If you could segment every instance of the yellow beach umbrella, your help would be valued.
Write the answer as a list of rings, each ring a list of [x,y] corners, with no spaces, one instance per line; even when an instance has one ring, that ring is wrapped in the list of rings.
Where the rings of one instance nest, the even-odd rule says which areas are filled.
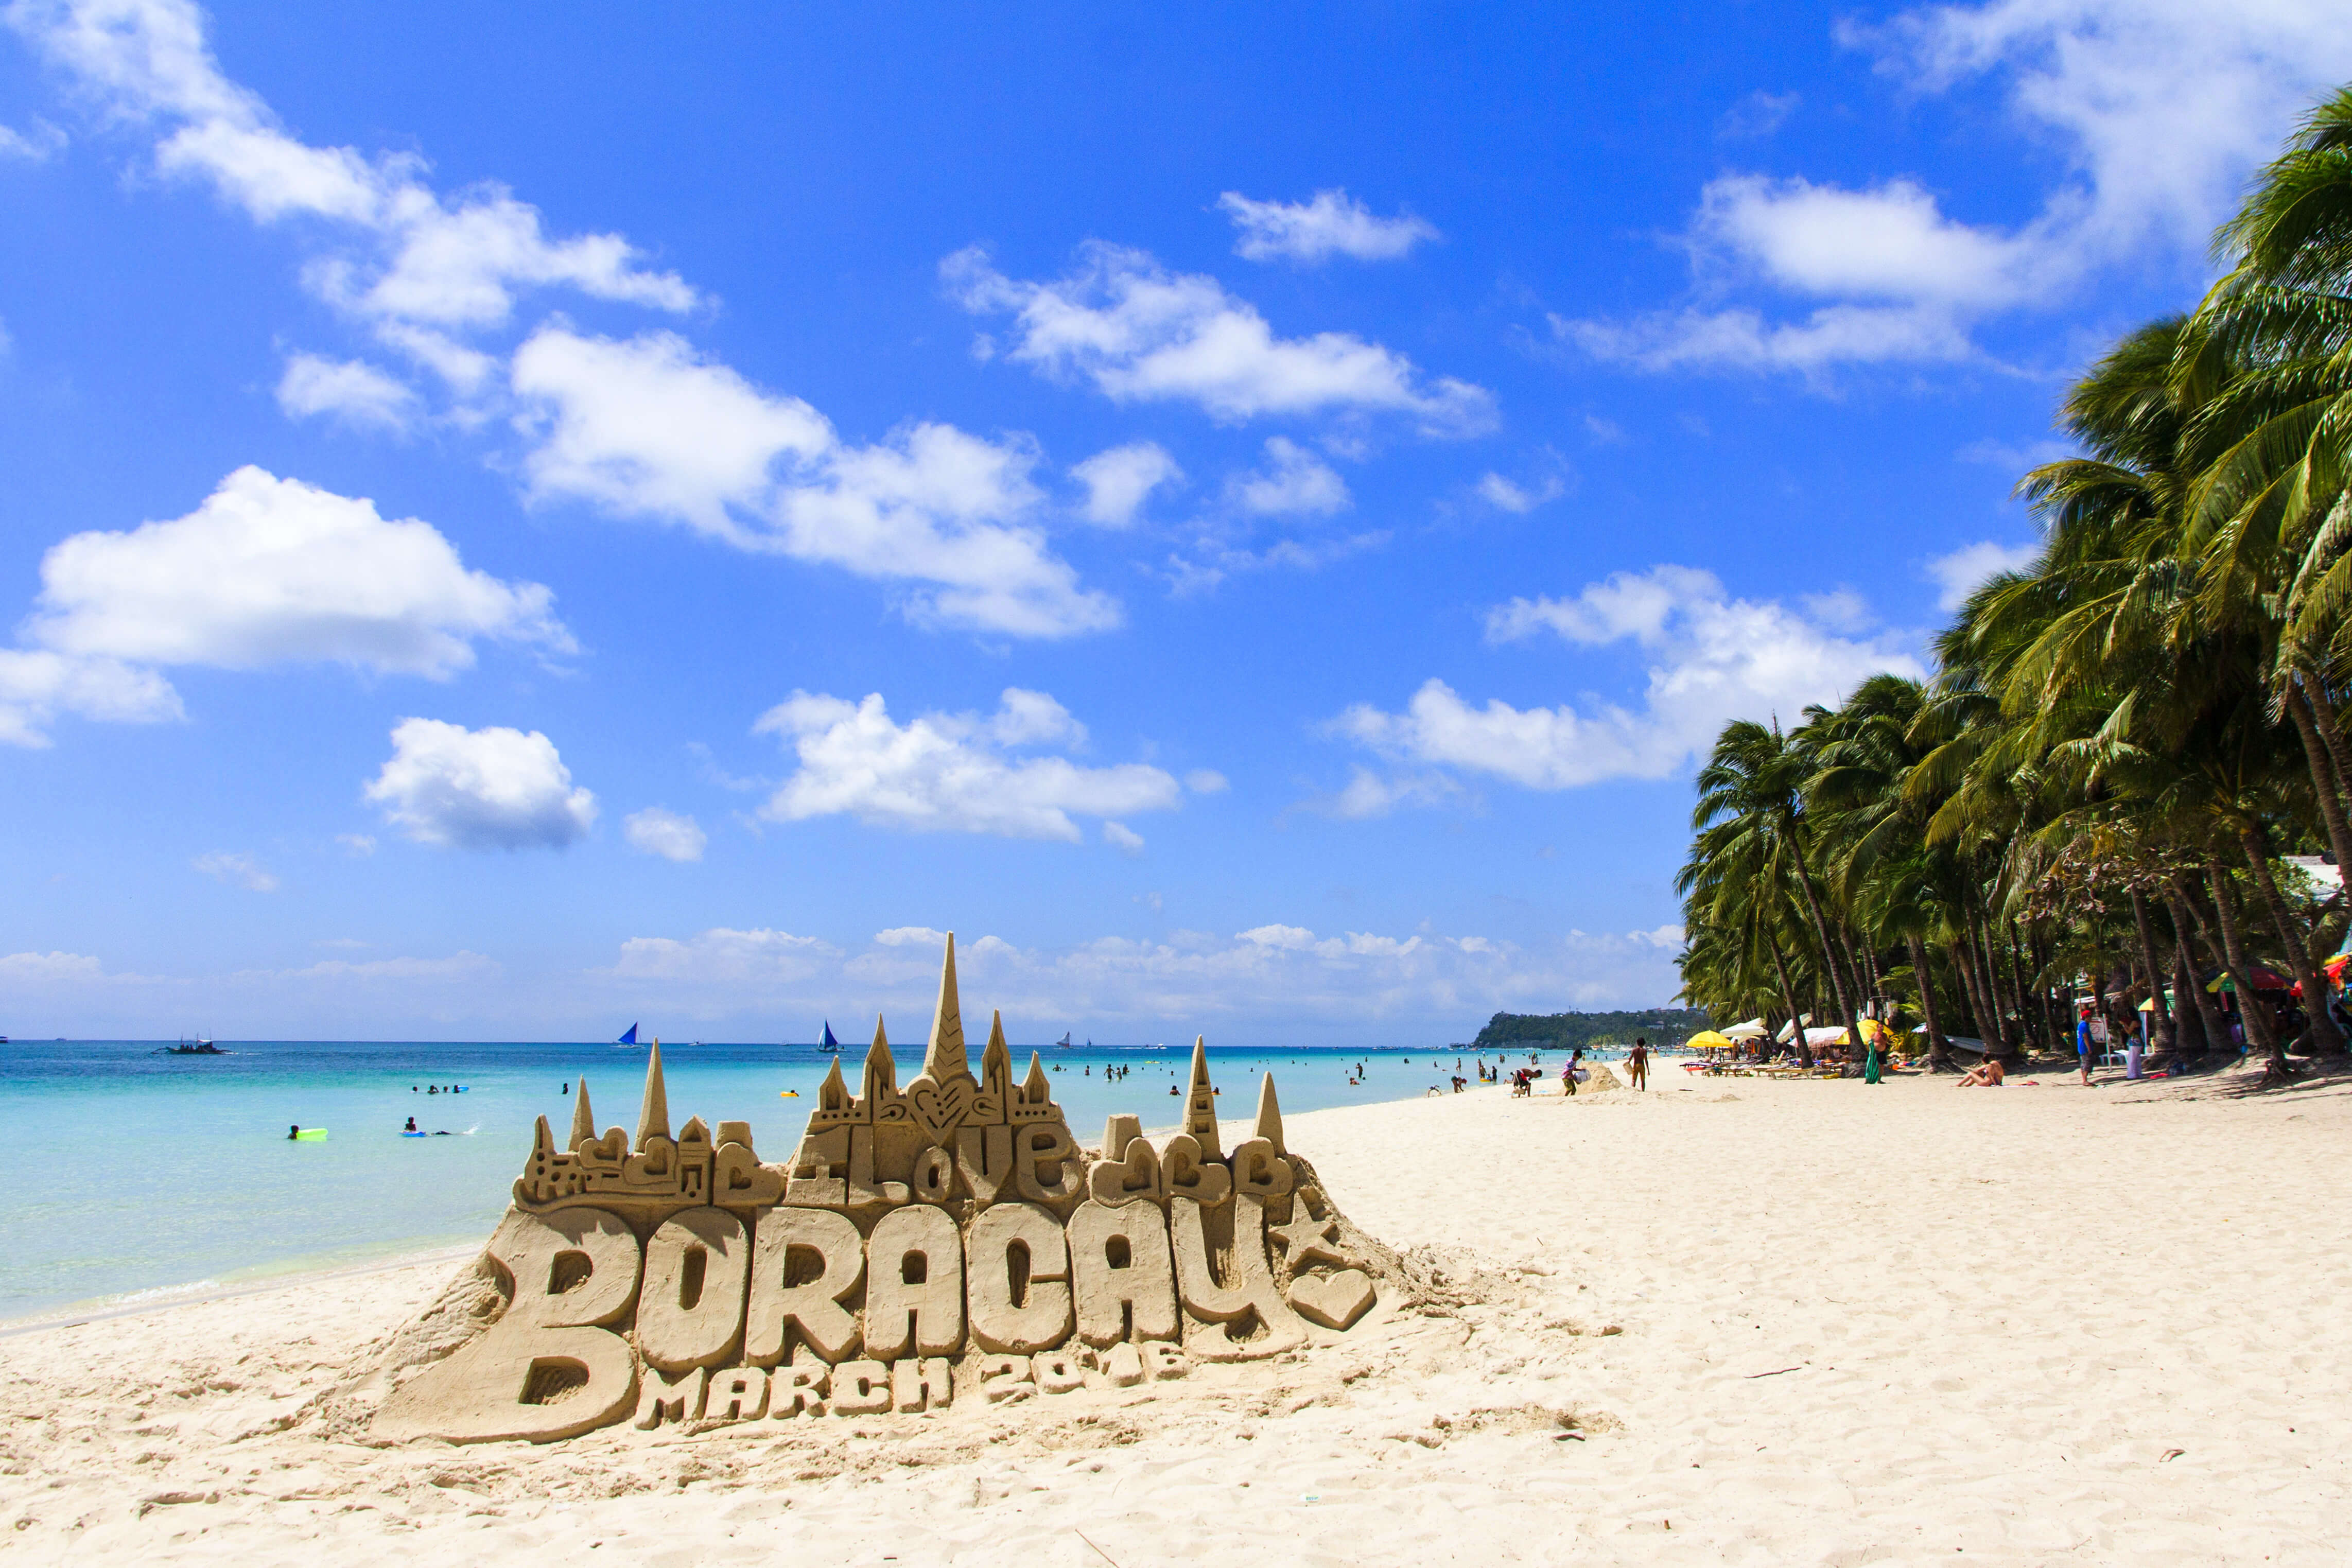
[[[1694,1035],[1686,1042],[1686,1049],[1715,1049],[1733,1047],[1736,1043],[1726,1036],[1709,1028]]]

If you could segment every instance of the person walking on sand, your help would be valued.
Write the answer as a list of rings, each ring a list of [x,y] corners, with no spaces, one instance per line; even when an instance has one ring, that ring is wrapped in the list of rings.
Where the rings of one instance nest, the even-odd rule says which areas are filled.
[[[1631,1086],[1638,1090],[1645,1089],[1648,1050],[1644,1037],[1637,1037],[1635,1044],[1627,1055],[1626,1065]]]
[[[2091,1006],[2087,1004],[2081,1006],[2075,1035],[2081,1083],[2084,1088],[2092,1085],[2091,1076],[2095,1043],[2093,1037]]]
[[[1865,1060],[1863,1082],[1867,1084],[1875,1085],[1881,1082],[1881,1071],[1883,1056],[1880,1034],[1874,1029],[1868,1037],[1865,1048]]]

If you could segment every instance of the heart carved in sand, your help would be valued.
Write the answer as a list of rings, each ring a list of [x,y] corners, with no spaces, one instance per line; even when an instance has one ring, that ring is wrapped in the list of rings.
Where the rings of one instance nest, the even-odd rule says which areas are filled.
[[[1291,1306],[1310,1321],[1328,1329],[1345,1330],[1373,1305],[1377,1294],[1369,1275],[1359,1269],[1349,1269],[1320,1277],[1301,1275],[1291,1282],[1287,1294]]]
[[[908,1099],[918,1123],[935,1138],[943,1138],[964,1121],[973,1108],[977,1098],[976,1087],[970,1079],[959,1079],[941,1084],[919,1080],[910,1086]]]

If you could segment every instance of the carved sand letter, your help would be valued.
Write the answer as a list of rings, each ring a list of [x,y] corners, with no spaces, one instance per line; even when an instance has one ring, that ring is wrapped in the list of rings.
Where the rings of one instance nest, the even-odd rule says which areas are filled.
[[[899,1413],[919,1412],[930,1408],[946,1408],[951,1402],[951,1379],[949,1361],[940,1358],[903,1358],[891,1363],[891,1390],[893,1405]]]
[[[878,1220],[869,1242],[864,1341],[869,1356],[891,1360],[910,1354],[942,1355],[961,1351],[964,1336],[963,1256],[961,1237],[952,1219],[940,1208],[919,1205],[892,1211]]]
[[[755,1420],[766,1414],[770,1394],[770,1375],[765,1369],[748,1366],[711,1373],[703,1406],[706,1419],[733,1421]]]
[[[644,1283],[636,1320],[638,1349],[647,1363],[666,1372],[715,1366],[730,1358],[740,1342],[744,1318],[745,1288],[750,1275],[751,1241],[740,1220],[720,1209],[708,1206],[683,1211],[664,1222],[646,1243]]]
[[[982,1350],[1026,1355],[1058,1344],[1068,1336],[1073,1320],[1068,1245],[1063,1226],[1049,1211],[1026,1204],[1003,1204],[984,1210],[972,1221],[967,1239],[966,1279],[972,1338]],[[1015,1247],[1026,1257],[1024,1272],[1015,1276]]]
[[[693,1366],[673,1377],[650,1370],[642,1379],[634,1426],[640,1429],[653,1430],[665,1421],[675,1424],[701,1416],[709,1378],[708,1369]]]
[[[1013,1170],[1016,1189],[1022,1199],[1039,1203],[1061,1202],[1078,1194],[1084,1173],[1076,1144],[1060,1122],[1034,1121],[1013,1128],[1014,1149]]]
[[[1280,1292],[1267,1255],[1262,1199],[1239,1194],[1234,1200],[1231,1277],[1222,1286],[1214,1278],[1199,1206],[1185,1200],[1171,1200],[1171,1239],[1186,1310],[1198,1325],[1186,1335],[1186,1349],[1208,1362],[1255,1359],[1294,1348],[1306,1342],[1305,1330]],[[1255,1338],[1235,1342],[1228,1325],[1264,1329]]]
[[[977,1207],[984,1207],[996,1202],[1001,1189],[1010,1173],[1013,1161],[1013,1130],[1005,1125],[963,1126],[955,1132],[955,1168]]]
[[[1224,1163],[1205,1160],[1199,1141],[1187,1132],[1171,1135],[1160,1151],[1162,1183],[1168,1196],[1188,1198],[1210,1208],[1224,1203],[1233,1192],[1233,1174]]]
[[[1164,1196],[1160,1163],[1155,1148],[1139,1135],[1139,1119],[1131,1115],[1111,1115],[1107,1123],[1103,1144],[1103,1158],[1088,1170],[1088,1193],[1095,1202],[1113,1207],[1139,1200],[1157,1203]]]
[[[982,1393],[987,1403],[998,1404],[1027,1397],[1036,1392],[1031,1373],[1031,1359],[1026,1355],[999,1354],[983,1357],[974,1363]]]
[[[835,1366],[831,1375],[833,1413],[838,1415],[881,1414],[890,1409],[891,1394],[888,1367],[878,1361],[862,1360]]]
[[[512,1300],[502,1320],[471,1343],[404,1384],[387,1399],[374,1419],[375,1429],[394,1441],[427,1436],[455,1442],[509,1439],[554,1440],[606,1425],[631,1410],[636,1393],[636,1364],[625,1340],[600,1326],[624,1317],[636,1299],[641,1257],[635,1234],[617,1216],[599,1208],[573,1207],[543,1216],[511,1210],[491,1239],[487,1255],[511,1285]]]
[[[1072,1393],[1085,1386],[1084,1366],[1079,1351],[1063,1350],[1033,1357],[1032,1363],[1035,1387],[1045,1395]],[[1089,1360],[1092,1352],[1082,1352]]]
[[[840,1207],[847,1205],[850,1126],[845,1125],[824,1131],[807,1132],[786,1169],[784,1203],[813,1207]],[[838,1076],[837,1058],[833,1071]]]
[[[1282,1197],[1291,1191],[1294,1176],[1288,1163],[1267,1139],[1253,1137],[1236,1144],[1230,1160],[1234,1192],[1264,1199]]]
[[[836,1363],[856,1352],[861,1338],[856,1316],[842,1305],[866,1273],[864,1247],[856,1227],[845,1216],[824,1210],[782,1206],[769,1211],[759,1219],[745,1329],[744,1358],[767,1366],[784,1357],[789,1330],[797,1333],[823,1360]]]
[[[1101,1346],[1125,1340],[1163,1340],[1175,1337],[1178,1331],[1174,1281],[1171,1264],[1166,1220],[1155,1205],[1135,1203],[1114,1208],[1088,1201],[1075,1210],[1067,1229],[1078,1335],[1087,1343]]]
[[[831,1369],[823,1363],[801,1363],[778,1366],[771,1373],[770,1416],[776,1419],[788,1418],[803,1412],[821,1415]]]
[[[947,1204],[951,1196],[955,1172],[954,1159],[945,1148],[929,1145],[916,1156],[910,1184],[913,1195],[918,1202],[940,1205]]]

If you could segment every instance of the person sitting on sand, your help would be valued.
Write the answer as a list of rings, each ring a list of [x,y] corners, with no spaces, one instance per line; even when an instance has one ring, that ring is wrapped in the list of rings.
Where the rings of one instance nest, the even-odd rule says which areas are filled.
[[[1963,1074],[1955,1087],[2000,1087],[2004,1080],[2004,1070],[2000,1058],[1988,1054],[1979,1066]]]

